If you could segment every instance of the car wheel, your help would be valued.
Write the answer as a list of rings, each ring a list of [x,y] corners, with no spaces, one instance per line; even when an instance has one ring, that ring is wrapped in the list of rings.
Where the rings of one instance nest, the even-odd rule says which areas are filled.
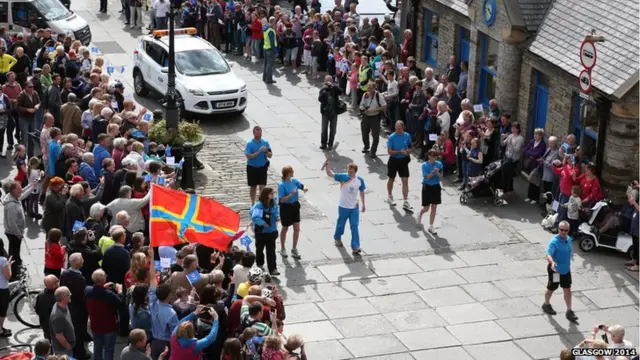
[[[134,73],[134,90],[136,94],[136,95],[144,97],[144,96],[148,95],[149,91],[150,90],[148,90],[141,72],[137,69]]]
[[[589,235],[582,235],[579,241],[579,246],[581,250],[585,252],[589,252],[593,250],[595,247],[595,241],[593,237]]]
[[[627,256],[631,259],[633,260],[634,258],[634,252],[636,251],[635,246],[632,245],[628,250],[627,252]]]

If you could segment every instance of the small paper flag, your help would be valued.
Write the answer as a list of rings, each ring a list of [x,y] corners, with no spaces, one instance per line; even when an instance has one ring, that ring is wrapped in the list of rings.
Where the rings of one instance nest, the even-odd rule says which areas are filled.
[[[152,118],[152,114],[150,113],[146,113],[143,115],[143,119],[147,121],[150,121]]]
[[[79,229],[83,227],[84,227],[84,222],[79,221],[75,221],[72,228],[72,232],[74,232],[74,233]]]
[[[47,47],[47,51],[50,53],[51,53],[53,52],[55,48],[53,47]]]
[[[152,180],[152,176],[151,174],[147,174],[144,178],[146,182],[150,182]]]
[[[240,242],[242,246],[245,246],[247,251],[250,251],[250,246],[252,242],[251,238],[247,235],[245,234],[240,238]]]
[[[164,177],[158,177],[157,180],[158,185],[165,185],[166,180],[165,179]]]
[[[172,156],[171,151],[171,146],[169,145],[167,145],[165,149],[165,155],[166,157],[170,157]]]
[[[398,63],[397,66],[398,69],[402,69],[404,66],[404,64],[402,63]]]
[[[181,169],[184,163],[184,159],[181,159],[176,166],[177,169]]]
[[[114,67],[112,66],[107,66],[107,72],[109,75],[113,74],[114,71]]]
[[[99,53],[99,49],[96,47],[92,47],[91,50],[92,53]]]
[[[126,66],[124,65],[122,65],[120,69],[120,72],[123,73],[126,71]]]

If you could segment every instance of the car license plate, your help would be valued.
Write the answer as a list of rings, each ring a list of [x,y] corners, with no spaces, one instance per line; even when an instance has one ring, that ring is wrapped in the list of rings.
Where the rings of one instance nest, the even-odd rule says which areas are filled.
[[[233,101],[223,101],[225,102],[220,102],[216,103],[216,108],[222,108],[234,106],[235,102]]]

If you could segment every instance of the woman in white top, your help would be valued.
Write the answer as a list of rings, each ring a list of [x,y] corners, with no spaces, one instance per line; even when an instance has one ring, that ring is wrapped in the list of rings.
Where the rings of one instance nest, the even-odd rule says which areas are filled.
[[[4,243],[0,240],[0,338],[5,338],[12,335],[11,331],[3,327],[9,305],[10,300],[9,281],[12,275],[11,268],[13,262],[11,257],[7,258],[7,254],[4,247]]]
[[[387,125],[393,125],[395,119],[398,119],[398,96],[399,92],[398,83],[395,77],[395,73],[392,71],[387,71],[386,76],[382,74],[379,75],[386,85],[386,91],[381,94],[385,99],[388,105],[387,110]]]
[[[443,101],[439,101],[437,105],[438,112],[436,117],[437,119],[437,124],[440,128],[440,131],[447,131],[447,133],[450,129],[450,125],[451,121],[447,103]]]
[[[524,144],[524,139],[521,133],[521,128],[518,122],[513,122],[511,129],[512,133],[505,138],[502,142],[502,145],[506,147],[503,162],[502,171],[503,189],[505,196],[513,191],[513,180],[518,163],[521,157]]]
[[[137,164],[137,175],[140,177],[145,169],[145,164],[143,156],[144,152],[144,145],[139,142],[134,142],[132,145],[132,150],[128,155],[123,158],[123,162],[126,159],[130,159]]]

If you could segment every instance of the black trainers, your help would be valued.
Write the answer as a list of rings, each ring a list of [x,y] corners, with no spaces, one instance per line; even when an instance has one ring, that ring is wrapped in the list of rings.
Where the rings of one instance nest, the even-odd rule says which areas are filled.
[[[577,315],[572,311],[574,310],[567,310],[566,314],[566,318],[570,321],[574,321],[578,320],[578,319]]]
[[[363,148],[361,152],[366,154],[367,153],[369,152],[369,149],[367,148]]]
[[[270,275],[273,276],[279,276],[280,274],[280,273],[277,269],[273,269],[275,270],[270,271]]]
[[[361,253],[361,249],[359,248],[355,249],[352,249],[352,254],[357,256],[358,255],[362,254]]]
[[[543,312],[549,315],[554,315],[558,314],[556,312],[551,305],[552,304],[543,304],[542,307]]]

